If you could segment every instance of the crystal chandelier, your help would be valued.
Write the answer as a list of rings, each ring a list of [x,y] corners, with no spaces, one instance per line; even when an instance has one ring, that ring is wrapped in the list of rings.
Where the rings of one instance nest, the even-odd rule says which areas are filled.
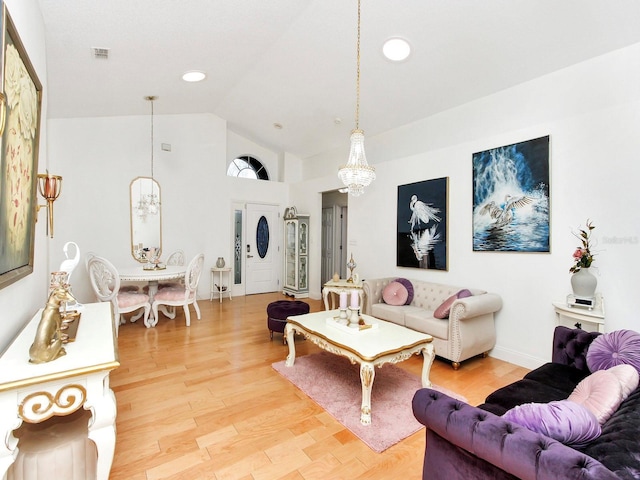
[[[375,172],[375,168],[368,165],[366,158],[364,147],[364,131],[359,128],[360,86],[360,0],[358,0],[357,31],[357,61],[356,94],[355,129],[352,130],[350,139],[351,143],[350,152],[347,165],[341,166],[338,171],[338,176],[346,188],[340,191],[346,191],[353,196],[358,196],[364,193],[364,187],[369,186],[376,177]]]
[[[137,215],[144,220],[149,215],[158,215],[160,203],[158,197],[158,196],[155,192],[154,169],[154,147],[154,127],[153,120],[154,114],[153,103],[157,98],[157,96],[146,96],[145,99],[151,103],[151,183],[150,181],[151,188],[150,193],[143,193],[143,186],[141,186],[139,200],[135,208]]]

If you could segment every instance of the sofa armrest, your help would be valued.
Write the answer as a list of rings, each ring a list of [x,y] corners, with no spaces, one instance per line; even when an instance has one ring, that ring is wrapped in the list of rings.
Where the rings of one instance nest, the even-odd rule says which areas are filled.
[[[458,320],[462,320],[477,317],[477,316],[486,314],[493,313],[501,309],[502,305],[502,300],[499,295],[492,293],[484,293],[484,294],[467,297],[456,300],[452,305],[449,318],[455,318]]]
[[[588,480],[612,480],[620,478],[596,460],[550,438],[504,420],[500,417],[452,398],[436,390],[425,388],[417,391],[413,399],[413,411],[415,418],[429,430],[456,447],[458,449],[449,449],[447,453],[431,452],[425,458],[425,472],[429,468],[428,460],[431,455],[460,455],[460,459],[448,457],[446,463],[456,469],[457,461],[462,463],[469,453],[484,462],[512,475],[525,480],[577,479]],[[447,479],[447,472],[441,472],[430,478]],[[468,453],[458,452],[459,448]]]

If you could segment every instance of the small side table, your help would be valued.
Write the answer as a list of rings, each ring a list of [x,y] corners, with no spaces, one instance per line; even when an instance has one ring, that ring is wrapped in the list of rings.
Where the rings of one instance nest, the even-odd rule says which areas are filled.
[[[582,328],[582,322],[593,325],[599,333],[604,333],[604,321],[605,317],[604,300],[601,294],[596,293],[595,297],[596,299],[594,307],[591,309],[580,307],[569,306],[566,302],[552,302],[557,317],[558,323],[564,323],[561,321],[568,319],[568,322],[577,321],[573,326],[578,328]]]
[[[229,267],[218,268],[212,266],[210,274],[210,301],[213,301],[214,293],[218,294],[220,303],[222,303],[223,296],[226,292],[229,296],[229,300],[232,300],[231,291],[231,280],[230,276],[231,268]],[[227,273],[227,278],[229,285],[227,285],[225,290],[223,286],[223,274]],[[219,277],[219,283],[216,288],[215,281],[215,274],[217,273]]]
[[[357,291],[359,296],[360,306],[362,310],[364,295],[362,281],[353,282],[349,282],[345,279],[341,279],[337,281],[331,280],[325,283],[323,287],[322,293],[325,309],[326,310],[332,310],[336,308],[335,303],[335,298],[331,296],[331,308],[329,308],[329,294],[334,293],[338,295],[342,292],[346,292],[349,294],[353,291]]]

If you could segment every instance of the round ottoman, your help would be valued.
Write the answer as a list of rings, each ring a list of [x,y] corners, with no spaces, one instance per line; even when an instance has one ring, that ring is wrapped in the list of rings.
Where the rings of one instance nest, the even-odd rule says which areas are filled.
[[[310,309],[309,305],[303,301],[293,300],[280,300],[270,303],[267,307],[267,325],[270,332],[270,338],[273,339],[273,331],[283,333],[287,322],[287,317],[309,313]],[[283,343],[287,343],[285,338],[283,335]]]

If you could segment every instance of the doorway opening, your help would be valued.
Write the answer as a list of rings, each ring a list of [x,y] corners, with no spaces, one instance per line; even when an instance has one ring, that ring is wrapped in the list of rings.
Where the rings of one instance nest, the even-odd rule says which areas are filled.
[[[322,254],[321,271],[321,285],[323,285],[333,277],[334,273],[338,273],[341,278],[347,278],[347,243],[348,195],[336,190],[322,193],[322,239],[321,250]]]

